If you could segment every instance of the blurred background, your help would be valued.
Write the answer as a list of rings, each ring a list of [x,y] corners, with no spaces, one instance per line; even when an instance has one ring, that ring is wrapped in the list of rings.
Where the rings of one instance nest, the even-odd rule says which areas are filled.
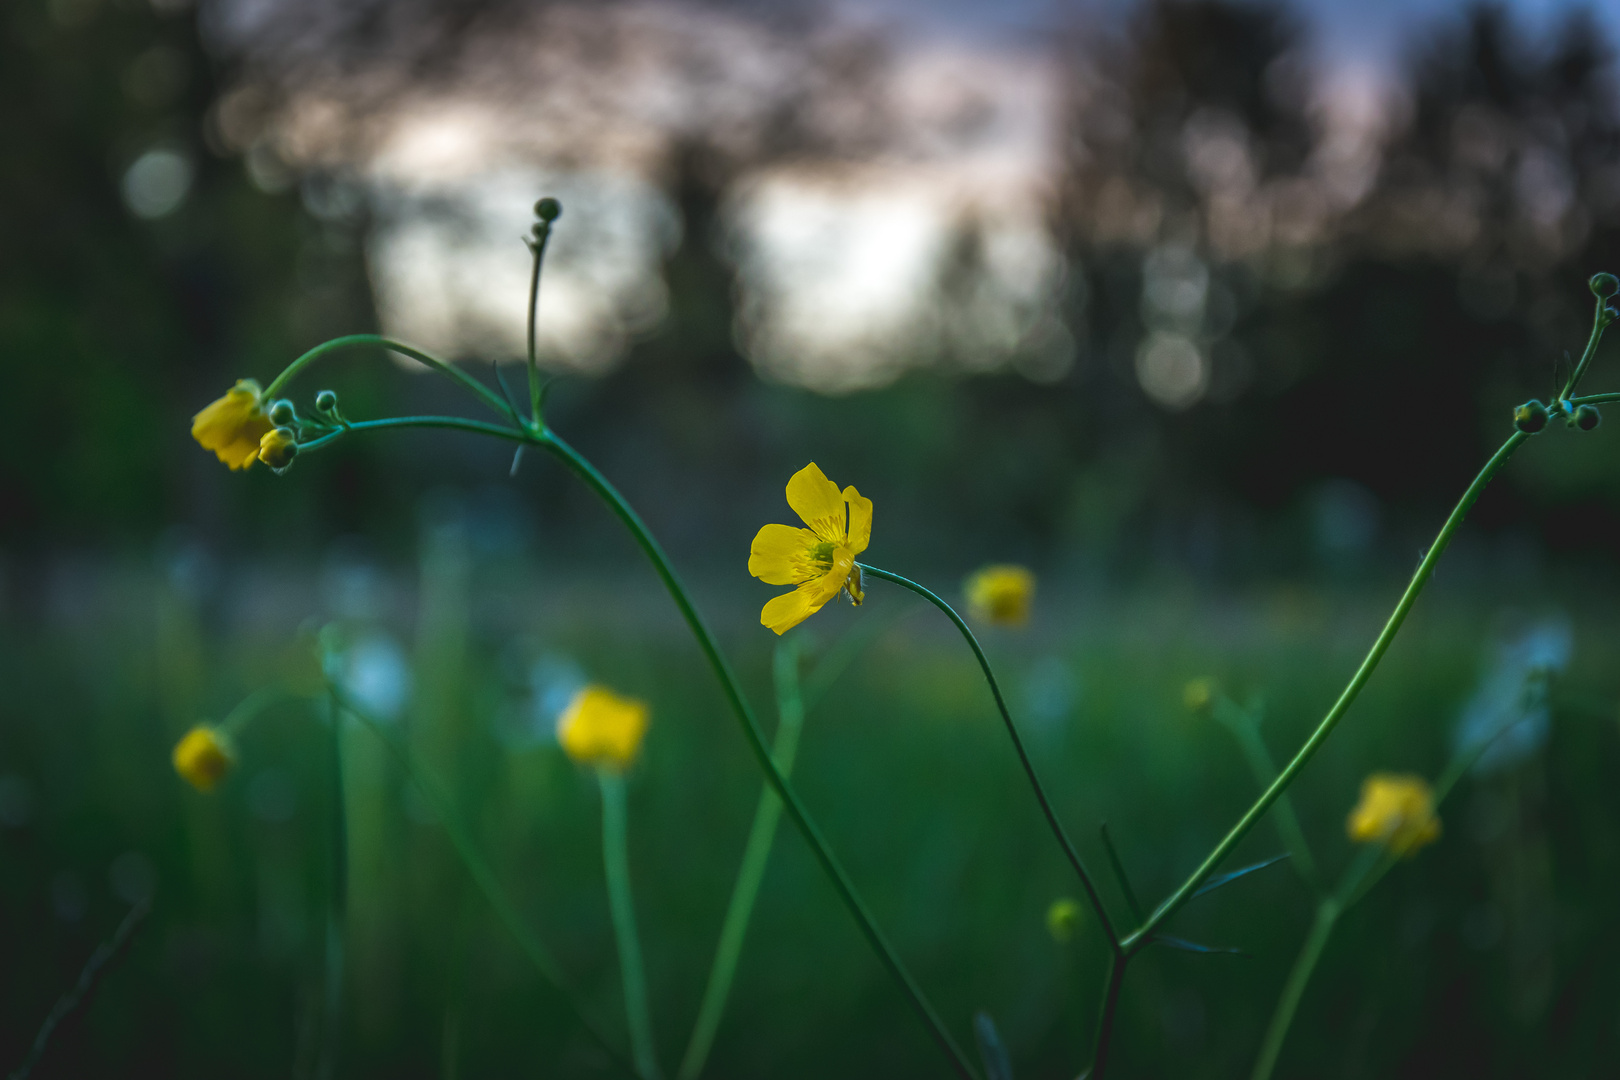
[[[539,304],[549,421],[621,487],[664,541],[768,718],[772,647],[744,554],[760,523],[788,520],[782,485],[807,460],[875,500],[873,562],[948,592],[984,561],[1027,563],[1041,581],[1032,625],[987,635],[1064,815],[1087,847],[1106,818],[1147,895],[1173,888],[1254,795],[1236,747],[1180,705],[1185,681],[1211,675],[1242,700],[1264,698],[1273,753],[1290,754],[1347,679],[1446,513],[1528,397],[1552,397],[1591,326],[1590,273],[1620,268],[1620,16],[1612,5],[1186,2],[582,3],[508,0],[12,0],[0,22],[0,778],[0,1067],[21,1061],[48,1009],[134,902],[154,911],[36,1074],[317,1075],[322,1069],[327,752],[316,712],[277,707],[243,734],[241,767],[213,797],[185,789],[167,764],[174,739],[264,684],[311,685],[310,628],[337,620],[353,641],[346,678],[445,778],[515,897],[606,1017],[620,1009],[591,787],[550,736],[559,706],[588,678],[649,699],[654,730],[631,784],[631,842],[659,1037],[670,1065],[686,1037],[758,790],[757,772],[666,595],[605,510],[550,462],[450,432],[358,437],[299,460],[289,474],[231,473],[189,439],[190,416],[242,376],[264,381],[327,336],[382,331],[521,386],[531,205],[543,193],[563,200]],[[1372,769],[1439,774],[1468,723],[1508,714],[1518,734],[1442,808],[1446,835],[1345,920],[1303,1005],[1278,1076],[1590,1075],[1620,1052],[1620,945],[1609,914],[1620,879],[1620,670],[1615,667],[1620,441],[1613,426],[1536,438],[1487,491],[1369,692],[1296,789],[1301,818],[1328,867],[1349,860],[1342,819]],[[861,612],[828,609],[799,631],[810,664],[852,631],[873,636],[806,726],[800,788],[961,1039],[976,1008],[995,1016],[1021,1075],[1072,1077],[1084,1063],[1105,951],[1093,926],[1065,945],[1046,934],[1046,905],[1071,891],[959,639],[905,596],[876,586]],[[600,1075],[603,1067],[469,886],[433,815],[366,732],[345,734],[351,907],[336,1068],[359,1076]],[[712,1075],[939,1075],[942,1065],[795,838],[784,829],[712,1062]],[[1181,929],[1245,948],[1247,957],[1148,954],[1127,983],[1120,1076],[1244,1074],[1312,911],[1307,891],[1282,867],[1190,908]],[[331,386],[352,418],[461,409],[450,386],[389,358],[358,352],[330,360],[293,387],[301,404]],[[1517,712],[1527,655],[1555,675],[1549,705]],[[1620,347],[1609,341],[1587,386],[1615,387]],[[1281,850],[1263,825],[1243,854]]]

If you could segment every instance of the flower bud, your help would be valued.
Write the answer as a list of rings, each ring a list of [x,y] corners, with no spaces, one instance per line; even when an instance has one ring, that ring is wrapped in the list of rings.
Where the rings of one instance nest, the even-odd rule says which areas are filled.
[[[279,427],[284,427],[293,423],[296,418],[296,413],[292,402],[285,399],[279,399],[271,405],[268,414],[269,418],[273,424]]]
[[[336,409],[338,402],[337,394],[330,389],[319,391],[314,400],[315,408],[322,412],[328,413]]]
[[[236,757],[225,734],[205,725],[197,725],[190,730],[174,748],[172,756],[173,765],[179,775],[199,791],[207,793],[212,790],[229,771]]]
[[[1184,706],[1190,713],[1201,714],[1208,712],[1213,706],[1216,693],[1216,685],[1213,679],[1202,677],[1191,680],[1184,686],[1182,696]]]
[[[258,454],[259,459],[272,468],[279,471],[288,467],[299,450],[295,434],[289,427],[277,427],[268,432],[262,437]]]
[[[1514,413],[1514,424],[1518,431],[1533,434],[1545,429],[1549,419],[1548,409],[1537,399],[1533,399],[1518,407]]]
[[[1620,293],[1620,281],[1613,273],[1601,272],[1592,276],[1589,280],[1589,288],[1596,297],[1605,300]]]
[[[1055,901],[1050,905],[1046,914],[1046,923],[1048,931],[1054,940],[1063,943],[1073,940],[1082,920],[1083,912],[1078,902],[1071,898],[1065,897]]]
[[[1601,422],[1601,414],[1595,406],[1589,405],[1581,405],[1574,413],[1573,422],[1576,427],[1583,431],[1593,431]]]
[[[555,197],[546,196],[537,201],[534,207],[535,217],[548,224],[558,219],[562,212],[561,204]]]

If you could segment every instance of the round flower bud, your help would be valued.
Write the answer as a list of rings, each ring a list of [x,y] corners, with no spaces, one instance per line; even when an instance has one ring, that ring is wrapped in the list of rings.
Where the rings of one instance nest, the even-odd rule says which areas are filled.
[[[177,773],[200,792],[210,792],[224,777],[234,764],[235,756],[230,740],[221,732],[207,725],[197,725],[190,730],[173,749],[172,762]]]
[[[1544,429],[1548,423],[1549,415],[1545,406],[1538,399],[1533,399],[1518,407],[1514,413],[1514,425],[1520,431],[1533,434]]]
[[[299,450],[295,434],[289,427],[277,427],[268,432],[262,437],[258,454],[260,460],[274,469],[281,470],[289,466]]]
[[[331,390],[320,390],[314,400],[316,409],[322,412],[330,412],[337,407],[338,401],[336,393]]]
[[[1573,420],[1576,427],[1583,431],[1592,431],[1601,424],[1601,414],[1595,406],[1589,405],[1583,405],[1576,409]]]
[[[1185,684],[1182,695],[1183,705],[1191,713],[1204,714],[1213,708],[1217,690],[1214,680],[1206,677],[1200,677],[1192,680]]]
[[[1592,276],[1589,280],[1589,287],[1593,294],[1601,299],[1607,299],[1620,293],[1620,281],[1613,273],[1601,272]]]
[[[277,426],[287,426],[293,423],[296,418],[296,413],[292,402],[285,399],[278,399],[270,408],[268,415],[271,422]]]
[[[1083,912],[1079,903],[1072,898],[1064,897],[1055,901],[1049,906],[1046,916],[1047,929],[1052,938],[1060,944],[1073,940],[1082,921]]]
[[[537,218],[548,224],[558,219],[562,212],[561,204],[556,198],[548,196],[538,200],[534,207],[534,212]]]

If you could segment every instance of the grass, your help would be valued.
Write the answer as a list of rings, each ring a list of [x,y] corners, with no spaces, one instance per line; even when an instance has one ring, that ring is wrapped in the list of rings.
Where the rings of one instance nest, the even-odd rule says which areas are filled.
[[[79,580],[77,605],[0,629],[0,774],[32,801],[0,828],[0,967],[5,971],[0,1066],[23,1060],[40,1020],[127,911],[132,865],[152,868],[154,912],[81,1015],[64,1026],[37,1074],[310,1075],[317,1060],[327,855],[323,730],[304,706],[275,707],[241,738],[242,766],[214,797],[185,789],[167,765],[173,739],[269,680],[313,681],[290,600],[277,616],[245,603],[211,608],[135,571]],[[567,656],[586,675],[651,701],[655,718],[644,759],[628,779],[630,846],[655,1032],[672,1071],[694,1015],[761,782],[718,692],[650,582],[546,571],[547,588],[513,587],[485,569],[428,558],[419,598],[367,623],[411,648],[415,692],[401,730],[448,786],[518,905],[622,1039],[618,967],[602,872],[597,784],[543,740],[513,740],[513,719],[528,707],[524,672],[536,655]],[[1339,927],[1305,998],[1277,1076],[1576,1076],[1616,1054],[1620,941],[1608,924],[1620,877],[1616,624],[1573,585],[1560,594],[1579,599],[1576,662],[1556,687],[1552,736],[1543,751],[1506,773],[1465,780],[1447,809],[1444,841],[1399,869]],[[916,611],[882,634],[807,718],[794,778],[881,921],[964,1044],[976,1009],[993,1016],[1020,1076],[1072,1076],[1084,1059],[1107,951],[1094,925],[1058,946],[1043,925],[1048,903],[1078,888],[1047,833],[966,647],[936,612]],[[1033,630],[985,638],[1058,809],[1095,867],[1105,865],[1096,825],[1106,819],[1138,891],[1151,904],[1176,884],[1253,798],[1252,779],[1232,740],[1179,705],[1185,680],[1211,674],[1240,694],[1265,693],[1272,753],[1284,758],[1318,721],[1376,631],[1398,587],[1385,581],[1356,588],[1273,587],[1202,599],[1170,586],[1106,598],[1049,587]],[[352,884],[340,1074],[366,1076],[598,1076],[600,1062],[473,889],[443,834],[373,736],[354,726],[344,734]],[[707,1075],[943,1076],[944,1065],[791,830],[780,832]],[[1117,1076],[1213,1077],[1245,1074],[1312,913],[1311,900],[1283,865],[1199,900],[1174,921],[1173,934],[1246,950],[1241,958],[1150,950],[1128,974]],[[1361,699],[1291,795],[1329,877],[1351,856],[1342,825],[1363,774],[1378,768],[1437,774],[1501,618],[1503,585],[1441,574]],[[770,718],[770,635],[754,625],[753,593],[701,597],[763,716]],[[895,589],[874,590],[863,610],[829,609],[801,630],[824,647],[857,619],[890,618],[918,603]],[[1268,822],[1247,839],[1233,866],[1283,850]]]

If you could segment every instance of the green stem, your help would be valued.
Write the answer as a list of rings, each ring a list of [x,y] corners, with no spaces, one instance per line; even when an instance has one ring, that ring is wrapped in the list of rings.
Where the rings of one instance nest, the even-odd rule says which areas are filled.
[[[1235,737],[1260,788],[1264,790],[1277,777],[1277,768],[1261,735],[1252,713],[1223,698],[1216,702],[1215,715]],[[1276,802],[1275,822],[1280,837],[1289,852],[1295,870],[1310,889],[1319,894],[1321,889],[1314,858],[1288,795],[1283,792]]]
[[[384,744],[431,807],[474,882],[503,925],[542,976],[556,989],[580,1025],[623,1073],[634,1074],[636,1070],[605,1034],[603,1028],[589,1017],[579,1004],[582,996],[545,945],[524,921],[516,906],[499,883],[497,876],[481,855],[443,787],[387,727],[333,686],[330,693],[343,711],[356,718]]]
[[[1571,406],[1576,407],[1587,404],[1593,405],[1620,401],[1620,392],[1607,392],[1566,399]]]
[[[1361,691],[1393,641],[1447,546],[1485,487],[1529,435],[1515,431],[1488,461],[1453,509],[1366,657],[1326,716],[1291,761],[1191,875],[1145,922],[1122,941],[1123,948],[1133,951],[1145,946],[1153,932],[1167,919],[1176,913],[1211,875],[1292,782],[1329,735]]]
[[[1111,946],[1117,951],[1120,946],[1120,939],[1106,912],[1092,879],[1056,813],[1007,708],[1004,697],[986,656],[971,629],[950,605],[926,587],[899,575],[864,564],[857,564],[862,572],[904,587],[929,601],[947,616],[964,637],[978,662],[1031,787],[1051,830],[1078,876]]]
[[[323,1080],[328,1080],[336,1071],[341,1010],[344,963],[344,929],[346,921],[348,882],[346,799],[343,778],[341,711],[334,693],[328,697],[328,717],[330,788],[330,874],[324,960],[324,1012],[321,1051],[316,1073]]]
[[[611,917],[619,954],[627,1021],[636,1070],[644,1080],[657,1080],[662,1075],[658,1064],[649,1012],[645,974],[635,914],[628,856],[626,798],[622,773],[600,767],[597,772],[602,797],[603,817],[603,857]]]
[[[270,686],[255,690],[238,703],[214,729],[228,738],[236,736],[263,711],[279,701],[286,699],[296,699],[298,695],[293,695],[278,687]]]
[[[701,1073],[721,1021],[757,895],[765,873],[781,813],[782,801],[768,784],[761,793],[738,875],[724,920],[704,994],[678,1074],[678,1080],[695,1080]],[[784,777],[791,775],[805,709],[799,683],[797,638],[779,641],[774,660],[774,674],[778,701],[779,721],[773,745],[773,760]]]
[[[377,346],[405,355],[445,375],[461,385],[481,400],[498,414],[510,418],[521,425],[521,420],[506,403],[481,383],[456,367],[402,342],[374,334],[357,334],[332,339],[314,347],[293,361],[262,391],[265,399],[271,399],[300,372],[325,355],[342,349],[366,346]]]
[[[676,576],[667,555],[628,502],[596,468],[548,428],[534,440],[556,456],[607,504],[640,546],[679,609],[709,663],[759,765],[845,905],[882,963],[898,984],[959,1076],[976,1080],[976,1072],[882,932],[796,794],[773,761],[756,720],[711,632]]]
[[[323,448],[348,433],[397,428],[420,427],[457,429],[524,443],[534,441],[530,434],[521,430],[475,420],[444,416],[409,416],[348,423],[344,428],[299,445],[299,454],[307,454]]]
[[[1560,399],[1568,399],[1575,389],[1588,367],[1594,355],[1603,333],[1608,324],[1605,312],[1606,301],[1602,298],[1597,298],[1592,330],[1580,361],[1574,370],[1560,395]]]
[[[1338,897],[1330,896],[1320,900],[1313,925],[1295,962],[1278,1002],[1251,1075],[1251,1080],[1269,1080],[1302,996],[1341,912]]]
[[[530,288],[527,323],[527,356],[529,380],[531,415],[531,424],[537,428],[541,423],[541,403],[542,393],[537,356],[537,307],[542,264],[546,245],[550,232],[550,225],[543,222],[530,246],[533,256],[533,264]]]
[[[1112,955],[1110,970],[1099,1014],[1092,1067],[1085,1075],[1087,1080],[1103,1080],[1107,1069],[1112,1043],[1112,1036],[1125,973],[1131,955],[1122,951],[1117,951]]]

